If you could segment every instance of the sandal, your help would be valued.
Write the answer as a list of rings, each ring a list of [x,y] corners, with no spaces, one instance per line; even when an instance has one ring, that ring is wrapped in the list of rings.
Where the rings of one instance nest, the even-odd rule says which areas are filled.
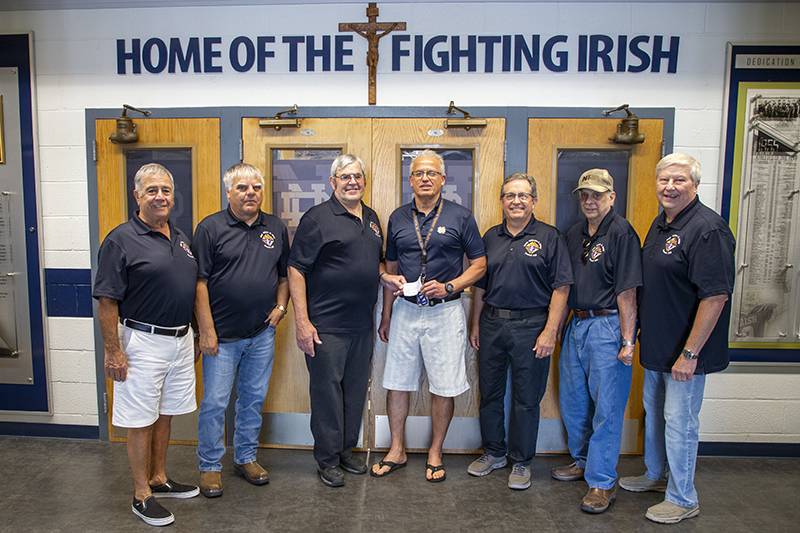
[[[445,481],[446,477],[446,472],[444,464],[437,465],[435,466],[428,463],[426,466],[426,470],[431,470],[431,478],[425,477],[428,482],[436,483]],[[433,477],[434,474],[439,471],[444,472],[444,475],[438,478]]]
[[[377,477],[379,478],[384,477],[399,469],[403,468],[407,465],[407,461],[402,463],[398,463],[386,460],[382,460],[377,463],[379,469],[385,467],[389,467],[388,471],[381,473],[375,473],[374,469],[370,468],[370,472],[369,472],[372,477]]]

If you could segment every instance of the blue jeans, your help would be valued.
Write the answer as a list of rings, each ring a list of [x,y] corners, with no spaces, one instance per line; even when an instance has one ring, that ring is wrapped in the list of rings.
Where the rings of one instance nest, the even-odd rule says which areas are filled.
[[[573,318],[567,327],[560,357],[560,408],[563,422],[567,431],[567,442],[570,453],[580,467],[585,469],[584,478],[590,488],[611,489],[617,480],[617,464],[620,450],[625,410],[631,383],[632,369],[617,359],[621,341],[621,335],[618,314],[585,319]]]
[[[645,440],[644,457],[647,478],[655,480],[663,477],[668,463],[669,477],[665,499],[677,505],[688,508],[698,505],[698,497],[694,484],[699,432],[699,415],[704,393],[705,375],[694,375],[691,380],[683,382],[673,380],[671,373],[658,372],[645,369],[643,396],[645,415]]]
[[[200,471],[222,471],[221,460],[225,452],[224,433],[225,414],[234,381],[237,377],[237,398],[235,406],[234,461],[238,464],[245,464],[255,460],[262,419],[262,411],[273,366],[275,329],[270,326],[254,337],[231,342],[220,343],[217,356],[203,355],[203,374],[204,394],[199,411],[197,456]]]

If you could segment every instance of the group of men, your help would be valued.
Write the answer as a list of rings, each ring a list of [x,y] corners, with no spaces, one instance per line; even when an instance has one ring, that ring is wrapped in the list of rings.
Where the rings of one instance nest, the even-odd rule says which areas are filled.
[[[253,485],[269,483],[269,474],[256,457],[262,410],[274,358],[275,328],[285,316],[291,294],[298,346],[304,354],[310,380],[311,424],[319,478],[326,486],[343,487],[346,473],[385,477],[406,466],[405,427],[411,393],[419,388],[424,367],[430,392],[432,436],[425,467],[425,480],[439,484],[448,476],[441,452],[458,396],[469,390],[465,357],[468,342],[478,351],[481,430],[484,454],[469,465],[468,474],[480,477],[511,464],[507,486],[520,491],[529,488],[539,426],[539,406],[546,389],[551,357],[560,339],[560,406],[573,463],[552,470],[552,477],[561,481],[585,480],[590,489],[579,506],[588,513],[603,513],[615,499],[617,486],[633,491],[666,491],[665,501],[646,510],[647,519],[670,524],[699,514],[694,474],[705,375],[727,367],[728,300],[733,289],[733,237],[725,222],[696,198],[701,165],[683,153],[666,156],[656,167],[656,194],[663,211],[655,218],[641,249],[639,238],[625,218],[614,212],[614,182],[607,170],[592,169],[582,174],[575,189],[584,219],[563,235],[533,215],[538,196],[534,178],[519,172],[504,179],[500,192],[504,220],[481,236],[471,211],[442,197],[447,172],[440,154],[424,149],[412,160],[409,179],[414,199],[391,213],[385,236],[377,214],[362,201],[366,188],[366,169],[360,158],[345,153],[334,160],[330,174],[331,198],[304,213],[290,249],[287,229],[280,219],[260,210],[265,182],[259,170],[247,164],[235,164],[223,176],[229,207],[202,220],[192,241],[168,221],[174,202],[174,183],[168,170],[159,164],[143,165],[134,179],[138,213],[109,233],[101,246],[94,290],[104,342],[106,375],[114,380],[113,425],[128,428],[128,453],[134,484],[132,511],[150,525],[169,525],[175,518],[156,498],[221,497],[224,418],[234,381],[237,385],[233,443],[235,469]],[[388,346],[383,375],[392,445],[385,456],[370,468],[353,450],[357,444],[371,367],[375,328],[373,313],[380,286],[384,295],[378,335]],[[204,393],[200,408],[198,442],[199,487],[173,482],[165,472],[171,417],[195,410],[193,312],[203,359]],[[645,376],[645,475],[619,479],[616,471],[638,328]],[[511,402],[508,436],[504,403],[510,366]],[[472,285],[474,292],[469,320],[460,297]]]

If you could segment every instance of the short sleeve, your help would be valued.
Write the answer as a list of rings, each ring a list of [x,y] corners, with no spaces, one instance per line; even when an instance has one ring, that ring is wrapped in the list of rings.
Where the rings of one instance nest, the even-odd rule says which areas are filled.
[[[567,245],[563,236],[559,233],[555,240],[555,251],[551,257],[550,266],[550,278],[551,288],[554,289],[566,285],[570,285],[574,283],[574,279]]]
[[[207,279],[211,276],[213,268],[214,260],[213,255],[214,255],[212,239],[205,225],[201,222],[196,228],[191,247],[192,252],[196,259],[198,267],[198,279]]]
[[[118,301],[122,301],[126,293],[128,284],[127,271],[127,260],[124,251],[120,245],[112,240],[106,239],[101,246],[98,255],[98,266],[93,293],[93,298],[107,297]]]
[[[285,224],[281,220],[281,237],[282,245],[281,254],[277,266],[278,276],[284,278],[288,276],[287,270],[290,251],[289,242],[288,230]]]
[[[701,236],[688,253],[688,275],[690,280],[697,288],[698,297],[702,299],[721,294],[732,295],[735,276],[735,267],[734,252],[735,244],[733,236],[727,228],[713,230]]]
[[[393,219],[391,216],[388,223],[386,239],[386,246],[385,259],[388,261],[397,261],[398,259],[396,241],[394,237],[393,224]]]
[[[468,259],[472,260],[486,255],[485,246],[479,232],[477,224],[473,216],[469,215],[464,218],[462,226],[461,237],[463,249]]]
[[[630,231],[623,235],[619,236],[615,245],[614,264],[615,294],[618,295],[626,290],[642,286],[642,275],[641,244],[638,236],[634,231]]]
[[[293,267],[305,274],[311,273],[322,246],[322,234],[317,222],[307,212],[302,218],[295,234],[293,243],[289,254],[288,265]]]

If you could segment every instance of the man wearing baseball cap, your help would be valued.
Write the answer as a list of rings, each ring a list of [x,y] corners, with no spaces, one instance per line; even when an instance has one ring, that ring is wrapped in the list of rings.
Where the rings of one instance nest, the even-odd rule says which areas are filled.
[[[565,331],[560,360],[560,409],[568,437],[568,447],[574,463],[551,470],[552,478],[563,481],[585,480],[590,488],[579,506],[583,511],[596,514],[606,511],[615,498],[617,485],[617,465],[625,410],[631,382],[631,367],[635,341],[637,287],[642,285],[640,238],[625,218],[613,211],[615,196],[612,176],[604,169],[591,169],[582,174],[573,193],[578,193],[580,208],[585,219],[569,229],[566,236],[574,279],[573,290],[569,293],[568,305],[573,315]]]

